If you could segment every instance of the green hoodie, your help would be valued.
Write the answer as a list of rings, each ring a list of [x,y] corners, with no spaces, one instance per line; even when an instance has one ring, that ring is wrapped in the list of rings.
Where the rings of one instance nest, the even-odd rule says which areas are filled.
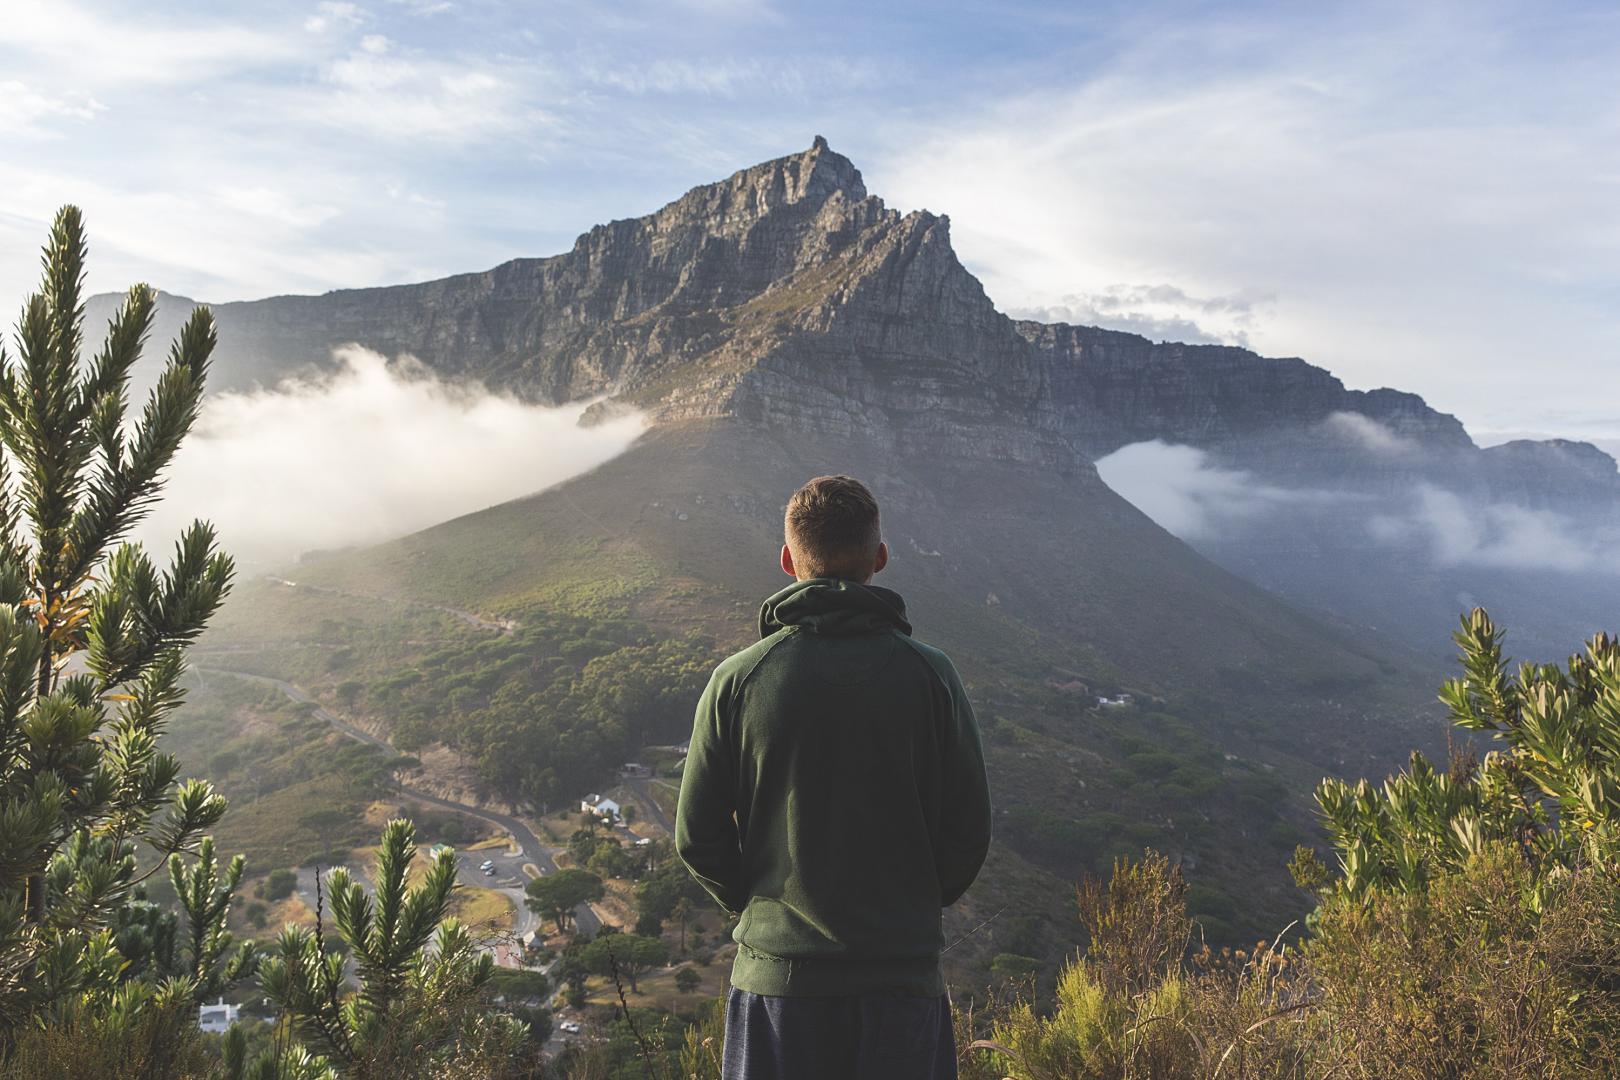
[[[959,676],[944,653],[911,639],[902,599],[890,590],[833,579],[814,579],[796,583],[765,601],[760,618],[761,641],[720,663],[698,705],[677,812],[676,847],[693,874],[726,910],[741,913],[731,984],[743,990],[774,996],[940,995],[941,908],[953,904],[975,879],[990,841],[991,811],[978,729]]]

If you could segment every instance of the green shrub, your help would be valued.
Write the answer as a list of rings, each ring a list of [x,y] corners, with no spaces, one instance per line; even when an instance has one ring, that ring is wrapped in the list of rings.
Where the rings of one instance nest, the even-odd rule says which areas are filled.
[[[259,899],[270,902],[276,902],[290,897],[295,890],[297,882],[296,874],[292,869],[278,868],[271,871],[255,889],[255,894]]]

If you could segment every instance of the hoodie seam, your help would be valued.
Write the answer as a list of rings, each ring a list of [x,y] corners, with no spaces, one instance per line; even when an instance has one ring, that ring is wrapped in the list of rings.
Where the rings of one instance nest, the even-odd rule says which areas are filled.
[[[760,665],[784,642],[797,633],[803,633],[799,626],[788,626],[774,635],[777,639],[770,644],[736,680],[731,695],[732,701],[728,703],[734,708],[736,699],[741,693]]]
[[[957,696],[949,682],[940,671],[934,661],[915,640],[908,635],[896,632],[897,636],[901,638],[910,649],[912,653],[922,660],[925,666],[951,703],[953,710],[959,707]]]

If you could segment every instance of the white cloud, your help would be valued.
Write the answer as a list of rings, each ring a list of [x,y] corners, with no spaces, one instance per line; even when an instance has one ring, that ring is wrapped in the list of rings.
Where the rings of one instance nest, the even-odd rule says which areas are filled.
[[[1442,566],[1476,566],[1506,569],[1620,573],[1612,555],[1617,537],[1594,534],[1592,528],[1553,512],[1504,503],[1479,503],[1434,485],[1422,484],[1416,489],[1413,508],[1403,513],[1375,515],[1367,523],[1372,536],[1381,542],[1402,545],[1416,541],[1428,547],[1436,563]]]
[[[18,80],[0,80],[0,132],[37,135],[50,134],[49,121],[63,119],[80,123],[91,121],[107,107],[92,96],[82,92],[70,91],[60,94],[49,94],[34,86]]]
[[[1416,452],[1419,448],[1417,444],[1395,432],[1386,425],[1360,413],[1345,411],[1331,413],[1322,423],[1323,428],[1329,433],[1346,439],[1361,449],[1381,454],[1396,455]]]
[[[532,100],[531,74],[507,64],[477,59],[446,60],[398,49],[383,35],[366,35],[357,48],[322,68],[322,87],[293,94],[292,104],[295,114],[372,138],[409,143],[432,141],[454,144],[473,143],[498,134],[546,124],[546,114]]]
[[[1103,482],[1166,530],[1186,540],[1210,539],[1239,522],[1284,505],[1320,501],[1320,493],[1277,487],[1258,480],[1248,472],[1223,468],[1211,463],[1207,451],[1194,447],[1154,440],[1129,444],[1095,462]]]
[[[1022,310],[1060,307],[1067,296],[1091,296],[1120,281],[1169,281],[1195,295],[1272,295],[1276,301],[1245,331],[1252,346],[1271,355],[1304,356],[1360,387],[1394,386],[1417,391],[1444,411],[1500,426],[1559,405],[1548,387],[1579,386],[1596,398],[1620,398],[1620,366],[1608,364],[1620,326],[1603,298],[1620,288],[1619,112],[1592,103],[1610,101],[1617,54],[1613,16],[1504,5],[1370,5],[1275,10],[1133,8],[1086,64],[917,126],[866,174],[870,185],[897,204],[949,211],[958,250],[1001,306]]]
[[[492,393],[475,384],[448,384],[407,358],[391,364],[377,353],[351,345],[334,353],[341,365],[335,373],[290,380],[273,389],[210,397],[196,427],[173,463],[163,501],[138,537],[162,548],[195,516],[214,521],[225,549],[247,563],[282,562],[305,550],[375,542],[548,487],[621,454],[642,430],[641,417],[628,414],[591,427],[579,427],[580,407],[547,408]]]
[[[313,228],[329,220],[339,212],[337,208],[328,204],[307,202],[293,198],[287,191],[264,186],[223,188],[217,193],[220,205],[248,214],[269,219],[279,223],[301,229]]]
[[[1289,514],[1324,508],[1349,514],[1339,525],[1352,530],[1363,526],[1373,543],[1408,552],[1421,551],[1437,566],[1620,573],[1612,553],[1620,543],[1620,533],[1600,531],[1555,512],[1502,502],[1482,504],[1436,485],[1421,482],[1408,498],[1385,499],[1350,490],[1284,488],[1265,482],[1249,472],[1215,466],[1202,449],[1155,440],[1131,444],[1095,462],[1103,482],[1165,529],[1188,542],[1234,541],[1269,514]],[[1386,453],[1388,430],[1368,419],[1373,428],[1350,421],[1343,428],[1358,440],[1371,432],[1372,448]],[[1333,528],[1333,523],[1318,521],[1312,528]],[[1404,439],[1395,448],[1405,453]]]
[[[357,25],[363,22],[365,18],[364,13],[353,3],[327,1],[318,5],[315,13],[307,18],[303,24],[305,29],[313,33],[324,33],[327,29],[348,25]]]
[[[240,75],[243,71],[299,59],[299,40],[275,27],[222,21],[206,16],[169,20],[150,11],[124,5],[115,15],[75,0],[7,0],[0,49],[14,50],[27,58],[36,69],[53,72],[91,90],[159,84],[201,84],[223,74]]]
[[[1153,340],[1192,343],[1248,345],[1248,331],[1254,325],[1257,310],[1269,304],[1272,297],[1252,295],[1198,297],[1169,284],[1148,285],[1113,284],[1093,293],[1063,295],[1055,304],[1031,308],[1008,307],[1011,317],[1100,327],[1140,334]]]

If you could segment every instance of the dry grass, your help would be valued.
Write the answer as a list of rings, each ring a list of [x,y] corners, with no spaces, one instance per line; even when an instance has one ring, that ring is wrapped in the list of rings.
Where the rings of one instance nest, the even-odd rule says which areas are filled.
[[[450,914],[460,919],[476,937],[499,931],[510,931],[514,924],[514,909],[509,897],[496,890],[471,886],[458,886],[451,895]]]

